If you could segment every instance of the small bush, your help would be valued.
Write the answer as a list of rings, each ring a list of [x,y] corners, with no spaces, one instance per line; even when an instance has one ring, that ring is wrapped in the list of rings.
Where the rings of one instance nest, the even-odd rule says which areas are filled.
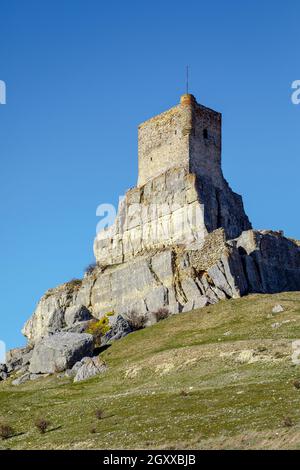
[[[103,409],[96,409],[95,412],[95,417],[99,420],[103,419],[104,418],[104,414],[105,414]]]
[[[291,418],[289,417],[285,417],[283,423],[284,426],[287,427],[291,427],[293,426],[293,422]]]
[[[46,433],[47,430],[50,424],[50,422],[45,419],[41,418],[39,418],[35,421],[35,425],[36,427],[39,431],[42,434]]]
[[[284,354],[282,352],[278,351],[276,351],[274,355],[275,360],[276,359],[280,359],[284,357]]]
[[[97,431],[95,427],[93,427],[90,429],[90,433],[92,434],[95,434]]]
[[[4,440],[9,438],[13,436],[14,435],[14,431],[12,427],[10,425],[6,424],[0,424],[0,437]]]
[[[109,311],[111,312],[107,312],[106,315],[107,317],[114,316],[115,315],[115,311]]]
[[[93,274],[93,273],[97,267],[97,263],[92,263],[88,265],[85,269],[85,274],[89,275]]]
[[[180,392],[180,396],[186,397],[190,394],[185,390],[181,390]]]
[[[107,316],[106,315],[99,320],[91,320],[86,330],[85,331],[90,334],[94,337],[95,345],[99,347],[101,344],[101,339],[110,329],[109,320]]]
[[[75,279],[72,279],[68,282],[66,284],[70,289],[74,290],[78,290],[81,286],[82,285],[82,281],[83,280],[79,279],[73,278]]]
[[[294,387],[299,390],[300,388],[300,380],[295,380],[293,383]]]
[[[154,312],[154,313],[157,322],[161,321],[169,317],[170,315],[170,313],[168,309],[163,307]]]
[[[147,317],[145,314],[138,314],[136,311],[132,310],[126,314],[126,318],[129,324],[133,330],[139,330],[145,328]]]

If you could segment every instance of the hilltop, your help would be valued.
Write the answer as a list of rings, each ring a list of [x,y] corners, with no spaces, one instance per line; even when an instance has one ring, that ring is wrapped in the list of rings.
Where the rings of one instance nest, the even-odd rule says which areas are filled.
[[[293,340],[300,339],[300,291],[268,295],[256,294],[237,299],[227,300],[187,313],[180,313],[147,328],[130,334],[101,352],[100,356],[107,364],[108,370],[103,374],[84,382],[74,383],[69,379],[56,374],[14,387],[11,383],[13,377],[0,383],[0,418],[14,428],[15,436],[0,442],[0,448],[27,449],[82,449],[171,448],[175,449],[248,448],[300,448],[300,391],[293,383],[300,379],[300,368],[291,361]],[[35,419],[42,417],[51,422],[49,430],[42,436],[34,426]],[[276,314],[271,311],[277,303],[285,310]],[[94,416],[97,409],[105,411],[101,420]]]

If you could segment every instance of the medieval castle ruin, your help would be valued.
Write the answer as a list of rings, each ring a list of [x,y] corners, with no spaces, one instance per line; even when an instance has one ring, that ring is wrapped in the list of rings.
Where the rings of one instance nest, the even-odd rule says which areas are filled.
[[[116,219],[112,226],[98,234],[94,243],[94,251],[97,264],[79,281],[69,282],[47,292],[40,301],[35,312],[25,325],[23,331],[32,349],[51,336],[51,351],[53,351],[53,336],[84,334],[87,323],[93,318],[100,319],[108,314],[111,325],[131,312],[148,317],[149,325],[153,321],[153,313],[162,308],[174,314],[206,306],[225,299],[234,298],[251,293],[273,293],[300,289],[300,243],[283,236],[282,232],[253,230],[250,221],[245,213],[241,196],[233,192],[223,175],[221,165],[222,123],[221,114],[198,104],[193,95],[187,94],[182,96],[179,104],[141,124],[138,130],[138,161],[139,169],[137,186],[129,190],[120,205]],[[29,368],[32,373],[47,372],[47,365],[41,365],[42,352],[38,348],[39,353],[33,353],[33,361]]]
[[[298,243],[284,237],[281,232],[252,230],[251,223],[245,213],[241,196],[233,192],[222,174],[221,161],[221,114],[198,104],[193,95],[182,95],[179,105],[143,123],[138,128],[138,182],[136,187],[128,191],[120,206],[117,218],[110,228],[99,233],[93,246],[98,267],[90,274],[85,276],[80,286],[67,295],[65,286],[55,289],[42,298],[35,313],[24,327],[24,333],[31,342],[53,330],[66,327],[69,308],[87,308],[93,317],[99,318],[109,312],[124,314],[133,310],[141,314],[149,314],[162,307],[168,308],[171,313],[186,311],[225,299],[255,292],[270,293],[291,290],[300,290],[300,249]],[[191,208],[196,209],[190,213],[198,215],[199,225],[184,222],[184,216]],[[156,237],[160,226],[162,234],[168,236]],[[145,210],[153,206],[155,211]]]
[[[150,314],[161,307],[166,307],[173,313],[194,309],[222,299],[244,295],[253,292],[270,293],[291,290],[300,290],[300,248],[297,242],[287,239],[279,232],[253,230],[244,209],[241,197],[232,191],[222,174],[221,161],[221,141],[222,121],[221,114],[198,104],[193,95],[183,95],[178,105],[140,125],[138,131],[139,170],[137,186],[127,192],[125,198],[120,205],[118,215],[112,227],[99,233],[95,241],[94,250],[98,267],[83,279],[79,288],[67,295],[63,286],[48,293],[41,301],[35,313],[24,327],[24,333],[31,342],[49,333],[53,325],[57,329],[67,326],[68,309],[76,307],[88,309],[93,317],[99,318],[109,312],[124,314],[132,310],[142,314]],[[187,224],[177,237],[177,220],[184,220],[180,215],[190,207],[196,208],[193,214],[200,214],[200,225]],[[161,225],[163,234],[167,231],[168,238],[157,239],[156,233]],[[154,211],[143,210],[152,205],[156,207]]]

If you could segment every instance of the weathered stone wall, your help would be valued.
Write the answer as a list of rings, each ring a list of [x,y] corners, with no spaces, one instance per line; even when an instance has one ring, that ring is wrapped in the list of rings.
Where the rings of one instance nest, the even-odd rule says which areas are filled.
[[[138,133],[138,157],[139,167],[138,186],[144,185],[149,180],[173,167],[183,167],[200,176],[206,176],[211,178],[215,185],[222,185],[221,156],[221,114],[216,112],[197,103],[193,95],[183,95],[180,104],[161,114],[150,119],[139,126]]]
[[[211,178],[213,186],[223,187],[223,179],[221,167],[221,141],[222,137],[221,132],[221,127],[222,123],[221,118],[221,114],[216,112],[201,105],[195,103],[192,107],[192,128],[189,139],[189,169],[191,173],[197,174],[199,178],[204,177]]]
[[[155,177],[167,170],[173,167],[183,167],[188,168],[189,150],[189,135],[192,125],[192,115],[190,107],[178,105],[163,113],[150,119],[139,126],[138,131],[138,186],[144,185],[150,179]]]

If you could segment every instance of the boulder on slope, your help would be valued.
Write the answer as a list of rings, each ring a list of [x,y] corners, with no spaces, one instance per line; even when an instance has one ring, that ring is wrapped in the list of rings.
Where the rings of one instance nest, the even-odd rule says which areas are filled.
[[[93,335],[82,333],[83,334],[76,333],[62,332],[51,336],[44,338],[36,344],[33,353],[30,363],[29,370],[32,373],[53,373],[71,368],[76,362],[81,360],[84,356],[92,356],[94,347]]]
[[[100,374],[106,371],[107,367],[104,361],[103,361],[98,357],[94,357],[90,358],[87,358],[78,369],[73,382],[77,382],[89,379],[90,378]]]

